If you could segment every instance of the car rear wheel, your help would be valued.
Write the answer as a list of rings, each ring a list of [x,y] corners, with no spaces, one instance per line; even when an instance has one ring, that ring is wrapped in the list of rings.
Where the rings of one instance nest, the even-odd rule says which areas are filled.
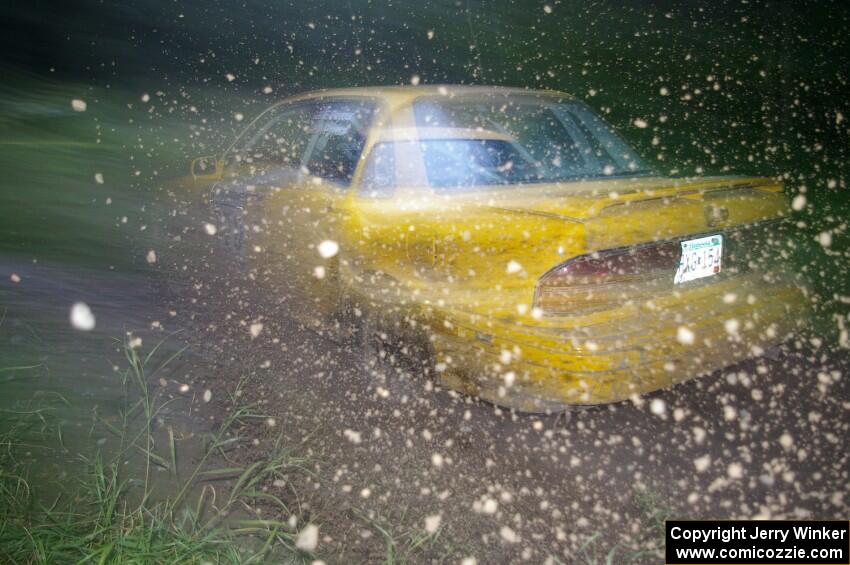
[[[409,333],[403,336],[396,326],[401,323],[391,317],[379,315],[379,308],[362,299],[354,298],[350,293],[344,293],[340,301],[338,312],[333,323],[335,337],[334,341],[349,350],[356,359],[361,374],[365,377],[366,387],[381,399],[402,403],[414,400],[433,385],[433,357],[426,340],[416,339]]]

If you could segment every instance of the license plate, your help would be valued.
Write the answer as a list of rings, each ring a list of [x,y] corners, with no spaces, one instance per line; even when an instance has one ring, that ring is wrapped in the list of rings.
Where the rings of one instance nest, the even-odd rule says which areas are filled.
[[[723,236],[719,234],[705,237],[681,241],[681,259],[674,278],[674,283],[679,284],[689,281],[714,275],[721,271],[723,242]]]

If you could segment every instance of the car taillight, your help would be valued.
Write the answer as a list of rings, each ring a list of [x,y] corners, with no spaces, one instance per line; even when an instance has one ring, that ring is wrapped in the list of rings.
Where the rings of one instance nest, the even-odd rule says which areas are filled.
[[[665,241],[626,248],[601,251],[575,257],[545,274],[538,283],[535,295],[535,306],[547,314],[578,314],[640,299],[664,287],[672,286],[673,276],[680,260],[681,246],[680,241]]]

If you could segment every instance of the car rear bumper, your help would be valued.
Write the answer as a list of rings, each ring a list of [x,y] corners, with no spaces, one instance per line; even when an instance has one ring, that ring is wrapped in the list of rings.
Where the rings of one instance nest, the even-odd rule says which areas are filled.
[[[651,305],[628,305],[565,321],[561,328],[551,323],[531,326],[471,316],[463,312],[444,310],[439,314],[444,318],[434,339],[437,367],[447,385],[498,403],[527,411],[545,411],[565,404],[586,405],[614,402],[675,384],[761,354],[784,341],[805,327],[809,315],[804,291],[790,280],[768,284],[750,277],[745,285],[740,279],[730,279],[657,300]]]

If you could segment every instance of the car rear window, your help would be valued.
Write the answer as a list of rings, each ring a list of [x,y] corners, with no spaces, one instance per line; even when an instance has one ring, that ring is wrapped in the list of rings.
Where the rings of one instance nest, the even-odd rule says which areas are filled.
[[[652,172],[636,153],[605,123],[580,102],[552,97],[495,95],[472,98],[427,97],[414,102],[415,122],[420,131],[438,131],[449,133],[440,139],[421,139],[420,143],[428,184],[438,190],[453,190],[466,187],[558,182],[589,178],[646,174]]]

